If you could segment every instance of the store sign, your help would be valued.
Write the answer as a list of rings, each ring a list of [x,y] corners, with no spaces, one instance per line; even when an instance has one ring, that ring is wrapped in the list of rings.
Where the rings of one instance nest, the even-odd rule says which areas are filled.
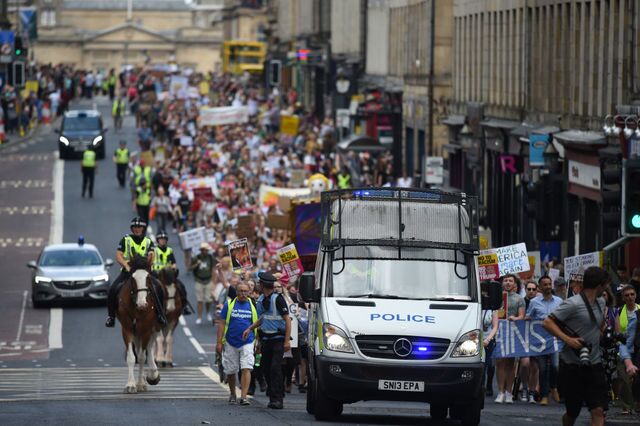
[[[529,165],[532,167],[539,167],[545,165],[544,158],[544,152],[549,142],[549,138],[546,134],[544,135],[531,135],[529,138]]]
[[[518,174],[517,161],[516,157],[512,155],[500,155],[499,159],[502,173],[505,174]]]
[[[581,186],[599,191],[601,188],[601,174],[600,167],[575,161],[569,159],[568,165],[569,169],[568,178],[569,182]]]

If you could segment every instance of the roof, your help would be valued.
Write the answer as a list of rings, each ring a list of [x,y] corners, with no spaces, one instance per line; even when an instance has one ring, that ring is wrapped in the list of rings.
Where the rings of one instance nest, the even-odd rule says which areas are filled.
[[[97,248],[92,244],[85,243],[81,246],[76,243],[63,243],[59,244],[54,244],[46,246],[43,250],[50,251],[60,250],[79,249],[83,248],[85,249],[89,249],[97,251]]]
[[[607,139],[604,134],[605,133],[600,132],[576,130],[567,130],[565,131],[554,134],[554,138],[558,140],[562,144],[578,144],[587,146],[598,145],[607,145]]]
[[[163,33],[156,31],[152,30],[148,28],[132,22],[128,22],[126,23],[120,24],[97,32],[86,35],[86,40],[93,40],[111,33],[115,33],[123,29],[129,28],[169,41],[173,41],[172,36],[175,36],[175,31],[171,31],[171,36],[168,31]]]
[[[560,128],[556,126],[552,125],[547,125],[540,123],[532,123],[524,122],[510,132],[510,136],[511,135],[522,138],[522,137],[527,138],[533,134],[542,135],[553,134],[559,132]]]
[[[83,114],[89,117],[98,117],[101,115],[99,111],[95,110],[72,110],[65,113],[65,117],[75,118]]]
[[[464,125],[465,121],[465,116],[463,115],[459,115],[453,114],[446,117],[443,121],[442,119],[442,124],[443,124],[451,126],[460,126]]]
[[[63,8],[69,10],[127,10],[128,4],[128,0],[64,0],[63,4]],[[157,10],[180,11],[188,11],[192,8],[187,4],[185,0],[132,0],[132,4],[133,10]]]

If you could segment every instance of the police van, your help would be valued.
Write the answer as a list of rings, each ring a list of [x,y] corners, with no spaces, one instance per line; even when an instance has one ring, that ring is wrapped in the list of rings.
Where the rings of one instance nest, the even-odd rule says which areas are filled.
[[[300,280],[300,294],[309,304],[309,389],[307,395],[307,411],[319,420],[328,420],[342,414],[343,404],[367,400],[417,401],[430,403],[430,416],[440,421],[449,415],[467,425],[478,425],[484,402],[481,309],[499,309],[502,291],[498,283],[480,283],[477,275],[478,233],[478,202],[476,197],[433,190],[381,188],[327,191],[321,195],[321,236],[315,271],[303,274]]]

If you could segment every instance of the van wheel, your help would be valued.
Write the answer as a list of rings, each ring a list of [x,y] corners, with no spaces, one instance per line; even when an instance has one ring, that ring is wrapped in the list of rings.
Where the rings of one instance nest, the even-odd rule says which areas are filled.
[[[438,421],[442,421],[446,419],[447,417],[447,413],[448,409],[447,405],[439,404],[432,404],[434,403],[430,404],[430,415],[433,420]]]
[[[313,381],[313,388],[314,400],[313,409],[316,420],[323,421],[330,420],[340,415],[343,410],[343,403],[326,397],[320,388],[319,381],[316,377]]]
[[[459,419],[464,426],[476,426],[480,423],[481,411],[482,410],[481,403],[481,399],[475,397],[470,404],[456,406],[451,408],[451,414],[452,418]]]

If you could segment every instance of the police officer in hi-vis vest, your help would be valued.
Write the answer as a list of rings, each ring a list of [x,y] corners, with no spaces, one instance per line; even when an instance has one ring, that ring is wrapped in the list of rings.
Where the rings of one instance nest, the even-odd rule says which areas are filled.
[[[129,160],[130,154],[128,149],[126,146],[126,141],[122,140],[120,142],[119,148],[116,149],[114,153],[113,160],[116,164],[117,170],[117,177],[120,187],[124,188],[126,183],[126,177],[129,164]]]
[[[84,151],[81,163],[82,179],[82,197],[84,198],[88,188],[89,197],[93,199],[93,193],[95,173],[97,164],[96,163],[96,154],[91,145]]]
[[[270,400],[268,407],[274,409],[283,409],[284,387],[282,364],[284,353],[290,350],[291,320],[286,301],[282,295],[273,291],[276,279],[273,275],[267,272],[260,272],[258,276],[263,292],[256,303],[259,319],[250,326],[243,334],[245,341],[248,336],[255,328],[260,327],[261,347],[262,356],[261,365],[268,386],[267,393]]]
[[[168,236],[165,231],[161,230],[156,235],[156,241],[157,245],[154,249],[154,262],[152,266],[152,274],[158,278],[160,271],[165,268],[172,268],[176,270],[176,280],[175,284],[178,292],[183,300],[183,315],[190,315],[192,312],[187,297],[186,289],[184,285],[177,277],[179,271],[177,267],[173,249],[168,246]]]
[[[107,327],[114,327],[117,307],[118,295],[124,283],[125,279],[129,276],[130,270],[129,262],[135,255],[146,257],[150,265],[153,265],[154,257],[154,243],[145,235],[147,223],[139,217],[135,217],[131,222],[130,228],[132,232],[124,236],[119,242],[116,253],[116,260],[122,267],[121,272],[110,287],[107,300],[108,316],[105,325]],[[151,293],[152,293],[157,307],[156,312],[158,322],[164,327],[167,323],[164,313],[163,293],[160,284],[155,277],[152,277]]]

